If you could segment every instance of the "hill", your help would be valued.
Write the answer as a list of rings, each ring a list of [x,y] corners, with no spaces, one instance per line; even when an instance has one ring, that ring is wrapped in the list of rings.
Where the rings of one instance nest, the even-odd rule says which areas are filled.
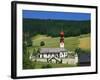
[[[81,48],[85,50],[90,50],[90,35],[88,34],[83,35],[74,37],[65,37],[64,40],[65,48],[69,50],[73,51],[77,48]],[[55,48],[59,47],[59,43],[60,37],[50,37],[43,35],[36,35],[38,36],[34,36],[32,39],[33,44],[33,48],[34,46],[38,46],[39,47],[40,46],[40,42],[43,41],[45,42],[45,45],[42,47],[51,48]]]

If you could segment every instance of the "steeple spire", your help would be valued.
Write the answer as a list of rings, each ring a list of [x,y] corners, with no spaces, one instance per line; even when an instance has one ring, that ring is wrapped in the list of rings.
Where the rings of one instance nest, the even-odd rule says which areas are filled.
[[[60,33],[60,48],[64,48],[64,32],[62,30]]]

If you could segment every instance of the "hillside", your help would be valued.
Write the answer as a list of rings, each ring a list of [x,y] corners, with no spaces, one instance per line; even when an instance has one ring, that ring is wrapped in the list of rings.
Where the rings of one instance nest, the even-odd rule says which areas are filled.
[[[64,38],[65,48],[69,50],[74,51],[77,47],[78,49],[78,47],[83,49],[86,50],[90,50],[90,35],[88,34],[84,34],[86,35],[81,35],[81,38],[80,36],[72,37],[66,37]],[[42,46],[47,48],[48,47],[55,48],[59,47],[59,43],[60,37],[54,37],[56,38],[46,36],[44,35],[38,35],[32,38],[33,43],[33,47],[36,46],[40,47],[38,46],[40,46],[40,42],[43,41],[45,42],[45,46]]]

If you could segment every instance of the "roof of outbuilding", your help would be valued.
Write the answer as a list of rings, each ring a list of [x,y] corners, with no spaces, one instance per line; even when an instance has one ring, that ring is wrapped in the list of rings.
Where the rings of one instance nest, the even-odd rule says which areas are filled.
[[[64,48],[41,48],[40,51],[40,53],[56,53],[64,51],[68,51]]]

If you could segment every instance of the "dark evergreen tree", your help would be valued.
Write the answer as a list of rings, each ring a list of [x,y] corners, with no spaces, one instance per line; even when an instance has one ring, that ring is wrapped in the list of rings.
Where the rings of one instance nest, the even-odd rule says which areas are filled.
[[[44,40],[43,42],[42,40],[40,43],[40,46],[44,46],[45,44]]]

